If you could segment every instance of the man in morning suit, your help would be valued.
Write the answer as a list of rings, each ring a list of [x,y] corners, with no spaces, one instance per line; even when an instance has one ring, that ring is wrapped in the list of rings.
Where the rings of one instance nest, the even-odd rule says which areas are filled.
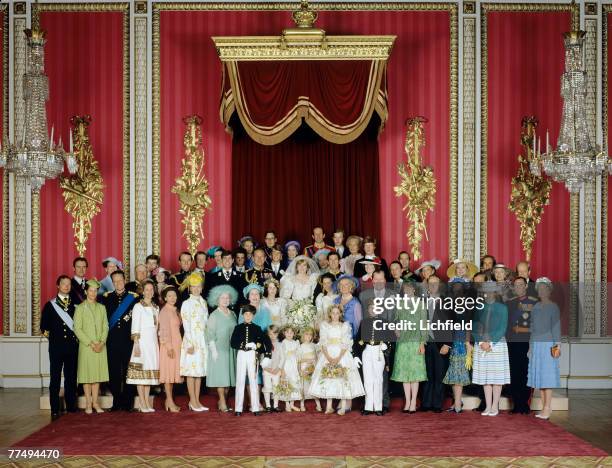
[[[233,257],[231,252],[227,250],[223,250],[221,256],[222,266],[220,270],[214,273],[208,273],[206,276],[203,297],[208,297],[208,294],[212,288],[222,285],[228,285],[233,287],[236,291],[240,292],[246,284],[243,285],[243,276],[241,275],[232,268],[233,262]]]
[[[110,389],[113,396],[113,411],[121,410],[130,411],[133,405],[133,386],[126,383],[128,365],[130,360],[132,351],[131,326],[132,310],[139,297],[136,293],[127,291],[124,272],[118,270],[112,273],[111,277],[114,287],[114,291],[105,293],[101,301],[105,306],[109,323],[109,331],[106,344],[107,350]]]
[[[57,291],[57,296],[46,303],[41,314],[40,330],[48,340],[48,347],[50,367],[50,376],[49,393],[52,421],[60,417],[60,393],[62,370],[64,375],[64,396],[67,412],[77,412],[77,363],[79,342],[73,330],[73,321],[75,305],[70,296],[72,279],[65,275],[60,275],[56,281]]]
[[[86,274],[88,266],[88,262],[86,258],[82,257],[78,257],[73,260],[74,277],[71,280],[71,288],[70,295],[75,306],[84,301],[86,297],[85,290],[86,280]]]
[[[430,330],[428,342],[425,347],[425,355],[427,375],[428,380],[424,384],[421,411],[433,411],[438,413],[442,411],[445,387],[443,380],[448,369],[449,361],[449,354],[452,344],[452,331],[438,330]],[[429,322],[444,322],[452,319],[450,312],[441,307],[443,298],[441,291],[442,284],[439,277],[432,275],[427,279],[427,310]]]

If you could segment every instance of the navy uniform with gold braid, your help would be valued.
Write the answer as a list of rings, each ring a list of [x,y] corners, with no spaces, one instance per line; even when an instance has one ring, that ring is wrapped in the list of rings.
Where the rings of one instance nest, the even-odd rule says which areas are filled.
[[[109,384],[113,399],[113,410],[120,410],[131,411],[133,404],[133,386],[126,383],[128,365],[131,357],[133,343],[131,337],[131,327],[132,309],[137,302],[139,296],[135,293],[125,290],[119,293],[115,290],[104,294],[101,302],[104,304],[109,322],[109,332],[106,344],[107,348],[109,375]],[[113,324],[111,320],[115,312],[121,307],[124,301],[129,305],[125,306],[120,318]]]
[[[534,305],[538,302],[538,298],[532,296],[527,295],[520,297],[515,297],[507,302],[508,310],[508,323],[506,336],[509,356],[510,374],[511,379],[510,390],[513,402],[513,413],[529,414],[530,410],[529,403],[529,399],[531,395],[531,388],[527,386],[528,369],[529,361],[528,357],[531,321],[531,313]]]
[[[172,275],[169,280],[169,284],[175,286],[179,292],[180,300],[184,301],[188,299],[190,294],[189,289],[187,278],[192,271],[184,271],[182,270],[177,273]]]
[[[363,353],[368,345],[373,346],[386,345],[386,349],[381,353],[384,360],[384,368],[381,376],[382,380],[382,402],[383,412],[388,412],[390,404],[389,385],[389,371],[395,334],[386,327],[389,322],[382,314],[371,317],[367,317],[362,320],[360,324],[358,334],[359,340],[354,340],[353,351],[353,355],[363,360]]]
[[[79,341],[75,334],[59,315],[50,300],[44,306],[41,316],[40,329],[43,335],[47,337],[50,366],[50,376],[49,393],[52,417],[58,416],[60,411],[60,393],[62,370],[64,374],[64,397],[67,411],[74,413],[77,409],[77,365]],[[58,306],[72,318],[74,318],[75,304],[69,295],[63,299],[59,296],[54,299]]]
[[[263,287],[265,282],[266,281],[273,276],[273,271],[265,266],[260,269],[253,268],[249,269],[244,273],[244,277],[245,285],[256,283]]]

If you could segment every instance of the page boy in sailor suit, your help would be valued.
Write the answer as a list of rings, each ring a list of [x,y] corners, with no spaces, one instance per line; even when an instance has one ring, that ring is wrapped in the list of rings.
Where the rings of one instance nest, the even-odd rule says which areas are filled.
[[[64,374],[64,395],[67,412],[73,412],[77,411],[77,363],[79,342],[73,330],[73,321],[75,305],[70,296],[71,288],[71,279],[65,275],[61,275],[56,282],[58,292],[57,296],[45,304],[41,316],[40,329],[49,342],[48,347],[50,367],[50,375],[49,392],[52,420],[57,419],[60,415],[60,393],[62,370]]]
[[[262,363],[263,368],[269,366],[271,355],[271,344],[269,338],[258,325],[252,323],[256,311],[255,307],[249,304],[244,304],[240,310],[243,316],[244,322],[235,327],[230,340],[231,347],[237,350],[236,372],[235,411],[235,416],[240,416],[243,410],[245,383],[247,375],[249,379],[249,388],[250,394],[251,410],[255,416],[259,415],[260,410],[257,377],[257,371],[258,355],[264,355]]]

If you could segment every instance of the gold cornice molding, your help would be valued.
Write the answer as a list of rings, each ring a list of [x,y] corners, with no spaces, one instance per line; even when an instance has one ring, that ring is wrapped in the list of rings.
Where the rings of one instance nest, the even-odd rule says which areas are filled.
[[[40,12],[123,12],[122,32],[123,36],[123,62],[122,66],[123,104],[122,129],[123,129],[122,154],[123,161],[122,166],[123,185],[122,190],[122,247],[123,259],[126,271],[129,272],[130,256],[130,119],[130,17],[130,5],[127,1],[119,3],[36,3],[32,5],[32,27],[40,27]],[[40,216],[39,195],[32,194],[32,218],[31,222],[32,236],[32,335],[38,334],[40,319],[40,282],[41,278],[40,263]]]
[[[384,36],[325,36],[321,41],[317,36],[312,39],[287,43],[283,36],[266,36],[212,37],[221,62],[232,61],[290,60],[387,60],[391,52],[396,36],[386,35]]]
[[[296,7],[296,2],[261,3],[263,2],[243,3],[231,3],[227,2],[213,3],[169,2],[153,2],[153,12],[160,11],[293,11]],[[362,2],[356,3],[338,3],[322,2],[320,3],[312,3],[311,6],[314,11],[431,11],[447,11],[452,9],[457,10],[457,3],[445,2],[435,2],[429,3],[423,2],[415,3],[393,2],[371,3]]]
[[[316,11],[443,11],[449,12],[450,46],[450,105],[449,109],[450,121],[450,177],[449,256],[453,258],[457,256],[458,242],[458,146],[459,52],[459,19],[457,2],[431,2],[405,3],[401,2],[369,3],[311,3],[312,8]],[[152,24],[152,122],[152,249],[155,254],[160,254],[160,189],[160,146],[161,140],[160,105],[161,101],[160,88],[160,13],[166,11],[293,11],[297,3],[223,3],[153,2]]]
[[[579,5],[572,3],[481,3],[481,100],[480,104],[481,120],[480,194],[480,249],[479,256],[486,255],[488,247],[487,239],[488,221],[488,138],[488,48],[487,13],[492,12],[561,12],[566,11],[571,13],[571,21],[570,28],[576,27],[579,23],[579,16],[580,12]],[[570,280],[574,279],[573,270],[575,268],[575,277],[578,278],[578,256],[574,259],[571,253],[573,244],[578,251],[578,230],[570,222]],[[571,203],[572,210],[576,207]],[[572,212],[569,217],[572,219]]]

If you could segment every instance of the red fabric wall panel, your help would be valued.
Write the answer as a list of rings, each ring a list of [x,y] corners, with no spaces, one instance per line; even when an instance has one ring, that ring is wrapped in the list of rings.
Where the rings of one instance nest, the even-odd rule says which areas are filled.
[[[176,269],[176,254],[185,247],[176,196],[169,191],[180,171],[180,160],[183,154],[182,140],[184,129],[181,118],[195,112],[203,116],[203,135],[206,154],[206,173],[209,180],[213,209],[205,218],[203,248],[216,243],[234,247],[231,235],[231,138],[225,133],[218,114],[221,79],[221,67],[210,37],[217,35],[275,35],[290,24],[289,12],[183,12],[165,11],[160,13],[160,128],[160,189],[160,241],[163,266]],[[381,240],[382,254],[388,258],[394,257],[399,249],[406,248],[406,221],[402,211],[403,201],[395,197],[392,187],[398,183],[396,164],[404,158],[405,121],[408,116],[425,115],[431,122],[426,126],[427,140],[425,163],[433,166],[438,182],[435,212],[429,216],[429,241],[422,248],[424,257],[437,256],[443,259],[448,257],[450,130],[449,110],[450,29],[448,12],[320,12],[318,24],[330,34],[393,34],[398,35],[388,67],[389,117],[385,130],[380,138]],[[253,233],[262,237],[264,233]]]
[[[101,264],[101,259],[112,255],[122,260],[122,247],[123,135],[123,12],[45,12],[40,14],[41,27],[47,31],[46,60],[46,71],[49,78],[49,100],[47,106],[49,126],[55,125],[55,139],[61,134],[66,150],[69,136],[69,118],[74,115],[91,114],[90,137],[94,154],[99,163],[105,186],[102,210],[94,219],[86,253],[90,266],[88,275],[102,278],[104,274]],[[55,278],[61,273],[72,274],[72,260],[77,254],[73,241],[72,218],[64,209],[62,194],[57,181],[46,182],[41,192],[40,204],[41,212],[41,304],[55,293]]]
[[[523,13],[511,12],[493,12],[488,14],[488,188],[487,204],[488,224],[488,253],[493,254],[498,260],[512,267],[524,257],[519,235],[521,226],[508,208],[511,190],[511,180],[517,170],[517,157],[521,150],[520,141],[521,120],[524,115],[535,115],[539,120],[538,134],[541,138],[544,152],[546,128],[550,130],[550,141],[553,146],[558,135],[562,104],[560,93],[560,79],[564,65],[564,53],[562,34],[570,28],[570,12]],[[562,184],[553,183],[549,205],[545,209],[532,252],[532,271],[534,277],[545,275],[556,281],[567,281],[569,277],[569,195]]]

